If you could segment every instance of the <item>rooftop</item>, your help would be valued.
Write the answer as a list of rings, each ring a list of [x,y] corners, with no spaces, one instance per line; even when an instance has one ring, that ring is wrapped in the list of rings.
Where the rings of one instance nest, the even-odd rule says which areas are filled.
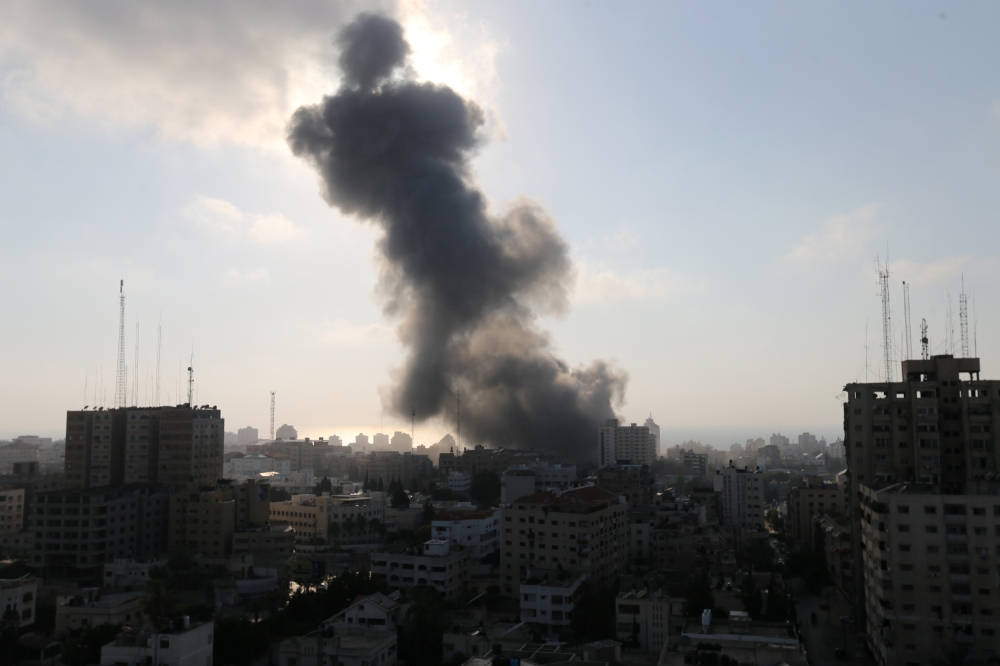
[[[612,504],[617,504],[619,500],[619,494],[602,486],[591,485],[578,488],[559,491],[542,491],[518,499],[514,504],[519,508],[528,508],[532,509],[543,508],[564,512],[586,512],[600,509]]]

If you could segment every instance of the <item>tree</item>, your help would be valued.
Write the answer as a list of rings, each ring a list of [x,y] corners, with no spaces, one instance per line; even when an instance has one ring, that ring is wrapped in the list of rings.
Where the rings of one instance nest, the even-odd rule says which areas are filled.
[[[470,498],[482,507],[494,506],[498,505],[501,495],[501,481],[498,475],[495,471],[482,471],[475,474],[471,481],[469,494]]]
[[[383,479],[380,477],[377,484],[377,491],[383,492],[384,488]]]
[[[446,605],[443,596],[432,587],[421,585],[411,589],[409,593],[413,604],[404,621],[399,642],[399,659],[412,666],[437,666],[441,663],[443,634],[448,626],[445,617]]]
[[[339,523],[334,522],[329,525],[329,533],[331,541],[335,546],[340,536],[341,528]]]
[[[747,573],[739,596],[744,606],[745,611],[749,614],[752,620],[757,620],[762,617],[763,605],[763,600],[761,592],[757,586],[752,573]]]
[[[159,629],[165,627],[171,618],[175,616],[177,611],[177,596],[175,591],[162,579],[151,580],[147,585],[146,592],[142,602],[142,611],[152,624]]]
[[[372,487],[367,470],[364,477],[363,486],[363,490],[367,492],[368,491],[372,490]]]
[[[5,611],[0,619],[0,650],[5,661],[4,663],[9,665],[15,663],[14,658],[19,647],[18,642],[21,618],[19,612],[13,609]]]
[[[95,626],[73,630],[68,638],[62,644],[62,658],[64,664],[84,664],[99,663],[101,647],[111,642],[121,630],[122,624],[105,623]]]
[[[370,532],[375,534],[384,535],[386,531],[385,524],[376,518],[371,518],[368,522],[368,528]]]
[[[689,577],[679,590],[681,597],[685,599],[685,615],[689,617],[700,617],[704,610],[714,608],[714,599],[709,578],[707,572],[701,570],[696,575]]]
[[[391,508],[409,508],[410,505],[410,501],[408,496],[401,484],[398,484],[392,492],[391,501]]]
[[[324,492],[333,493],[333,485],[329,478],[325,477],[313,487],[313,494],[318,496]]]

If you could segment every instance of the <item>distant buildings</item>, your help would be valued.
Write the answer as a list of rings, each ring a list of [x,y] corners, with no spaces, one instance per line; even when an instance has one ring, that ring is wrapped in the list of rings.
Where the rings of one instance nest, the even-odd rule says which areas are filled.
[[[634,423],[629,426],[619,426],[618,419],[608,419],[603,426],[599,426],[598,439],[598,460],[600,466],[629,462],[639,464],[653,464],[657,458],[657,439],[647,426],[638,426]]]
[[[716,471],[715,484],[716,490],[721,492],[723,520],[724,525],[730,527],[756,527],[763,528],[765,521],[765,506],[763,480],[763,475],[760,470],[755,470],[731,464]]]
[[[247,456],[231,458],[224,466],[224,477],[229,478],[254,477],[263,472],[276,472],[280,474],[288,474],[292,471],[289,459],[281,459],[259,454],[252,454]]]
[[[468,495],[471,485],[472,476],[467,473],[459,471],[452,471],[448,476],[446,482],[448,490],[459,494]]]
[[[654,435],[657,455],[660,455],[662,450],[662,442],[660,430],[660,426],[656,424],[651,415],[644,423],[644,426],[648,429],[650,434]]]
[[[5,534],[19,532],[23,529],[25,504],[25,493],[24,489],[7,486],[0,486],[0,533]]]
[[[708,475],[708,454],[701,454],[690,451],[682,453],[682,463],[685,473],[701,478],[706,478]]]
[[[287,424],[282,424],[275,432],[275,439],[284,440],[294,440],[298,438],[296,429],[292,426]]]
[[[257,428],[247,427],[239,429],[237,433],[237,444],[240,446],[244,446],[256,443],[259,439],[259,434]]]
[[[496,473],[499,477],[506,470],[512,467],[521,465],[530,466],[537,465],[541,463],[556,463],[559,459],[557,452],[542,450],[489,449],[477,444],[474,449],[467,449],[460,455],[451,452],[447,453],[441,453],[439,457],[439,473],[444,479],[453,471],[461,471],[474,476],[479,472],[490,471]]]
[[[522,464],[508,469],[503,472],[501,478],[501,504],[508,504],[523,496],[549,489],[554,490],[567,488],[577,480],[577,469],[575,465],[537,463],[528,465]]]
[[[786,544],[793,549],[811,549],[813,545],[813,522],[815,518],[826,513],[842,513],[846,509],[843,489],[835,483],[825,482],[817,477],[807,477],[805,486],[791,489],[787,496],[787,504],[788,514],[785,521]]]
[[[66,488],[91,488],[141,483],[157,483],[179,487],[194,487],[213,484],[222,474],[224,421],[219,410],[214,408],[190,408],[185,405],[177,407],[135,408],[71,411],[67,413],[65,479]]]
[[[170,630],[154,631],[136,629],[119,633],[112,642],[101,647],[101,665],[160,663],[181,666],[192,666],[211,665],[214,647],[214,622],[196,623],[186,617],[171,621]]]

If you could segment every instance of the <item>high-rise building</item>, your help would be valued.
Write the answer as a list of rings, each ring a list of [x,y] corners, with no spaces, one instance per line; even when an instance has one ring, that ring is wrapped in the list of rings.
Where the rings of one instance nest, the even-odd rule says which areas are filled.
[[[933,654],[964,646],[967,655],[983,659],[1000,651],[995,560],[1000,553],[1000,531],[994,524],[1000,516],[1000,484],[996,469],[1000,420],[1000,381],[980,379],[980,359],[943,356],[901,362],[903,382],[847,384],[844,408],[845,448],[852,520],[852,548],[854,567],[860,574],[853,577],[857,621],[867,628],[868,645],[879,663],[929,664]]]
[[[655,440],[657,456],[661,454],[662,448],[662,441],[661,437],[660,426],[656,424],[651,415],[644,423],[644,426],[648,428],[650,434],[654,436]]]
[[[71,411],[67,413],[65,484],[67,488],[87,488],[139,483],[154,483],[189,488],[213,484],[223,473],[223,442],[224,422],[217,408],[192,408],[185,405],[176,407],[134,408]]]
[[[7,533],[20,532],[23,528],[25,504],[25,489],[5,485],[0,487],[0,533]]]
[[[723,525],[733,527],[763,527],[765,520],[765,508],[763,474],[760,470],[737,466],[731,463],[716,472],[715,483],[722,496]]]
[[[281,440],[292,440],[297,439],[297,430],[292,426],[287,424],[283,424],[275,431],[275,438]]]
[[[844,513],[844,493],[837,483],[825,482],[819,477],[812,476],[805,479],[805,486],[791,489],[787,495],[786,542],[792,549],[813,549],[813,528],[814,518],[827,513],[840,514]]]
[[[599,585],[611,583],[624,573],[629,558],[630,529],[628,504],[624,496],[601,486],[586,486],[562,491],[543,491],[517,499],[514,503],[501,509],[501,571],[504,593],[510,596],[519,596],[520,581],[530,579],[555,580],[567,572],[574,579],[586,573],[589,580]]]
[[[598,461],[601,466],[619,463],[631,462],[637,464],[653,464],[657,458],[657,440],[655,435],[650,433],[649,427],[632,424],[628,426],[619,426],[618,419],[607,419],[605,425],[599,427],[598,440]]]

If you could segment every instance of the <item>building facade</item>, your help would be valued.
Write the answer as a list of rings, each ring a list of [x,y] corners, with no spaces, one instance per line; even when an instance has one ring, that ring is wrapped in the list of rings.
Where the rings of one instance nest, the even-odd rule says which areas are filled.
[[[480,559],[494,553],[499,547],[499,528],[501,516],[500,508],[481,511],[438,511],[432,519],[432,534],[434,539],[446,540],[453,545],[460,545],[469,549],[473,558]]]
[[[553,580],[565,570],[574,578],[584,574],[597,585],[610,584],[624,573],[628,561],[630,534],[628,504],[621,495],[600,486],[586,486],[563,491],[545,491],[524,497],[501,509],[501,571],[504,594],[520,598],[520,581],[532,577]]]
[[[211,491],[174,493],[170,498],[169,537],[168,541],[171,552],[180,551],[212,557],[228,557],[232,552],[236,510],[232,494],[224,489]]]
[[[644,464],[651,465],[657,460],[657,440],[655,435],[651,433],[648,426],[639,426],[634,423],[628,426],[620,426],[617,419],[608,419],[603,426],[599,426],[598,439],[598,460],[600,466],[622,463]]]
[[[683,600],[676,599],[672,600],[660,590],[651,591],[645,588],[619,594],[616,601],[616,630],[617,638],[621,643],[633,644],[637,643],[642,650],[649,654],[659,656],[669,637],[670,622],[673,614],[672,609],[683,605]]]
[[[20,627],[26,627],[32,625],[35,620],[35,609],[37,601],[37,589],[39,580],[31,575],[27,575],[14,579],[0,579],[0,609],[17,611],[20,618]]]
[[[765,508],[763,474],[760,470],[737,466],[732,464],[718,470],[715,477],[717,490],[721,492],[723,520],[723,525],[731,527],[756,527],[763,528],[765,521]]]
[[[0,486],[0,534],[16,533],[22,531],[24,525],[25,489],[6,486]]]
[[[431,585],[447,599],[455,599],[459,597],[470,579],[470,551],[462,547],[453,547],[445,540],[433,539],[424,543],[419,554],[378,552],[371,555],[371,574],[384,577],[391,587],[406,588],[422,585]]]
[[[223,471],[224,421],[219,410],[214,408],[183,407],[131,408],[71,411],[67,412],[65,482],[67,488],[87,488],[140,483],[158,483],[171,486],[192,488],[214,484]]]
[[[838,514],[845,513],[846,509],[843,491],[837,483],[825,482],[817,477],[806,477],[805,486],[791,489],[787,496],[788,514],[785,521],[785,541],[789,547],[797,550],[813,548],[813,522],[816,517],[827,513]]]

